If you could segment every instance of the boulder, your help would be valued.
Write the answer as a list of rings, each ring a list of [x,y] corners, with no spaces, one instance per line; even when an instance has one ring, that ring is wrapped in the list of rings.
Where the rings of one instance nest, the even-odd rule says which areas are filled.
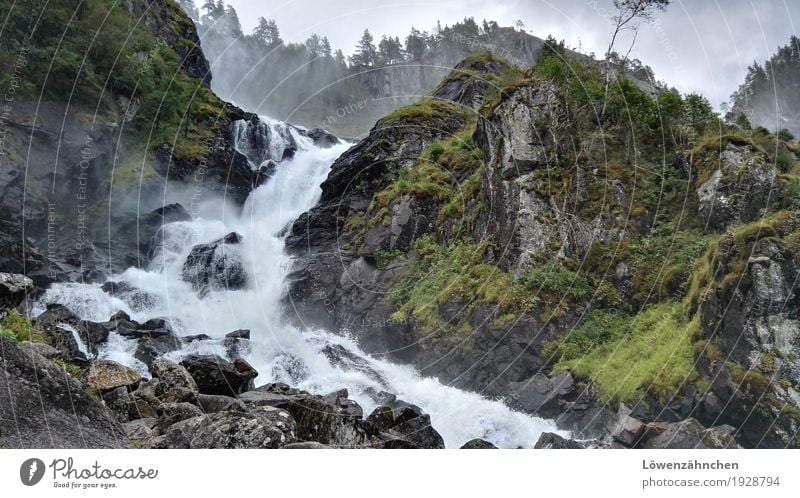
[[[125,366],[109,360],[96,360],[91,363],[87,372],[86,372],[84,381],[87,387],[102,392],[110,391],[122,387],[132,391],[138,387],[141,377],[137,372]]]
[[[243,360],[239,360],[233,364],[216,355],[190,355],[182,360],[180,364],[186,369],[194,380],[200,393],[233,396],[243,393],[251,389],[253,380],[258,373]]]
[[[645,424],[637,419],[630,416],[631,410],[624,405],[620,404],[616,418],[609,423],[608,431],[612,438],[629,447],[635,446],[639,441],[645,430]]]
[[[240,400],[250,407],[258,407],[269,406],[283,409],[289,412],[296,422],[297,439],[301,441],[315,441],[333,447],[352,448],[364,445],[367,439],[366,431],[356,413],[361,413],[361,409],[354,401],[343,399],[347,392],[339,391],[325,397],[315,395],[279,383],[265,385],[239,396]]]
[[[242,241],[242,236],[233,232],[222,238],[209,243],[194,246],[187,258],[183,268],[183,280],[190,283],[195,290],[203,296],[212,290],[233,290],[243,288],[247,281],[246,273],[237,250],[237,245]]]
[[[198,405],[204,413],[214,413],[224,411],[232,411],[245,412],[249,409],[241,400],[227,396],[217,395],[200,394],[196,397]]]
[[[660,434],[650,439],[644,443],[643,447],[647,449],[717,449],[738,448],[733,436],[734,430],[731,426],[723,426],[706,429],[700,422],[693,418],[689,418],[682,421],[671,424]]]
[[[495,445],[489,442],[482,439],[472,439],[461,446],[460,449],[498,449]]]
[[[156,388],[156,395],[161,397],[177,390],[182,390],[195,393],[199,392],[197,384],[187,369],[180,365],[163,358],[158,358],[153,361],[150,367],[150,371],[154,378],[158,378],[159,382]]]
[[[227,449],[254,448],[259,449],[280,448],[295,441],[295,424],[290,414],[284,410],[272,407],[264,406],[245,412],[224,411],[181,421],[171,426],[167,431],[164,438],[158,442],[158,447],[169,448],[202,449],[200,448]]]
[[[384,440],[383,444],[377,446],[387,449],[444,449],[444,441],[440,434],[432,427],[429,415],[425,414],[412,418],[394,426],[390,429],[380,434],[378,438]]]
[[[62,368],[34,352],[19,345],[16,341],[0,336],[0,349],[3,353],[3,360],[0,364],[0,447],[7,448],[125,448],[129,446],[124,430],[102,403],[88,395],[78,380],[64,373]]]
[[[582,449],[583,447],[580,443],[564,438],[556,433],[542,433],[534,446],[535,449]]]

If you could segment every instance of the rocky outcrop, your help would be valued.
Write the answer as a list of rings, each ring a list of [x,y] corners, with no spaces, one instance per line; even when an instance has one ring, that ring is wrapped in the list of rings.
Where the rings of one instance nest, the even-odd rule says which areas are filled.
[[[195,24],[182,10],[177,3],[171,0],[146,0],[142,2],[131,2],[127,4],[130,15],[136,19],[140,19],[150,32],[173,50],[181,62],[182,68],[192,77],[202,81],[206,86],[210,86],[212,76],[209,65],[200,46],[200,41]]]
[[[194,289],[202,296],[213,290],[234,290],[242,288],[247,282],[246,273],[238,251],[238,244],[242,241],[242,236],[233,232],[211,243],[198,245],[193,247],[184,264],[183,271],[183,279],[191,284]]]
[[[114,419],[103,404],[87,394],[80,382],[68,375],[64,370],[31,349],[26,349],[16,342],[0,335],[0,348],[3,352],[3,360],[0,366],[0,446],[7,448],[124,448],[130,446],[121,426]]]
[[[699,214],[704,221],[714,228],[722,229],[735,222],[750,222],[758,219],[779,202],[778,181],[778,171],[775,164],[770,164],[769,160],[755,150],[752,145],[728,143],[719,154],[718,158],[712,157],[705,158],[706,164],[702,165],[708,173],[708,178],[696,189],[699,202]]]
[[[25,299],[34,289],[34,285],[32,280],[24,275],[5,273],[0,273],[0,316],[5,314],[7,310],[15,308],[21,304]]]
[[[194,380],[200,393],[204,394],[233,396],[253,389],[253,380],[259,374],[244,360],[238,359],[232,363],[218,356],[191,355],[182,360],[181,364],[188,372]]]
[[[800,314],[800,298],[792,286],[800,271],[795,248],[786,246],[781,236],[796,226],[790,217],[788,225],[765,226],[763,230],[737,236],[733,235],[722,241],[718,251],[710,256],[717,266],[716,274],[708,280],[698,304],[704,342],[697,368],[712,381],[707,391],[698,396],[695,415],[702,423],[727,424],[736,427],[736,438],[745,446],[768,447],[796,446],[796,435],[800,427],[800,399],[796,387],[800,379],[800,354]]]

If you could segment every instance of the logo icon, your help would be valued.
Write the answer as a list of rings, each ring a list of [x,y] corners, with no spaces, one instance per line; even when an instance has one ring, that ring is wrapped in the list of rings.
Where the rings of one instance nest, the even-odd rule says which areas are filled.
[[[23,462],[20,468],[20,478],[23,484],[27,486],[33,486],[39,483],[43,477],[45,472],[45,466],[43,461],[37,458],[31,458]]]

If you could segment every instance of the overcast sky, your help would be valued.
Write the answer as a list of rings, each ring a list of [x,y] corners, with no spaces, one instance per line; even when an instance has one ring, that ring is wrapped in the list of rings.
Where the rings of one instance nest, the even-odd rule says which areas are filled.
[[[444,24],[451,24],[467,16],[498,21],[502,25],[511,26],[520,18],[528,32],[543,38],[550,34],[585,52],[604,53],[612,28],[608,22],[611,0],[336,0],[226,0],[238,11],[244,30],[250,32],[259,17],[276,19],[285,41],[303,41],[312,32],[327,36],[335,47],[349,54],[366,27],[375,35],[405,36],[412,25],[422,30],[430,30],[439,19]],[[763,61],[781,45],[785,45],[800,26],[800,0],[673,0],[667,12],[659,14],[655,23],[642,28],[633,55],[654,68],[657,77],[685,92],[702,92],[716,105],[726,100],[742,81],[748,65],[755,60]]]

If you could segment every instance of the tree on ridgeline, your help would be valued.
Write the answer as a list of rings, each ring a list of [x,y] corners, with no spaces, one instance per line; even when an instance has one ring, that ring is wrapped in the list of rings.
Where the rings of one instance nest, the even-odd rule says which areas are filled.
[[[257,25],[253,32],[254,37],[264,43],[267,47],[271,49],[283,43],[283,41],[280,36],[280,32],[276,23],[273,19],[268,20],[263,17],[260,17]]]
[[[800,136],[800,38],[792,36],[787,45],[778,48],[777,52],[762,65],[756,61],[749,67],[744,81],[731,97],[730,109],[726,117],[729,121],[763,126],[772,131],[788,130],[789,134]]]
[[[374,44],[374,38],[367,28],[365,30],[361,38],[357,45],[356,51],[350,58],[350,64],[352,68],[359,69],[371,68],[375,67],[377,60],[377,50]]]
[[[613,4],[617,12],[611,18],[614,28],[605,56],[606,62],[606,78],[605,95],[608,96],[608,88],[612,79],[611,62],[615,58],[619,61],[620,71],[624,68],[635,45],[642,22],[652,20],[656,12],[666,10],[671,0],[614,0]],[[620,35],[625,32],[631,32],[631,42],[624,56],[620,58],[615,54],[615,46]],[[604,102],[601,114],[605,113],[608,102]]]

